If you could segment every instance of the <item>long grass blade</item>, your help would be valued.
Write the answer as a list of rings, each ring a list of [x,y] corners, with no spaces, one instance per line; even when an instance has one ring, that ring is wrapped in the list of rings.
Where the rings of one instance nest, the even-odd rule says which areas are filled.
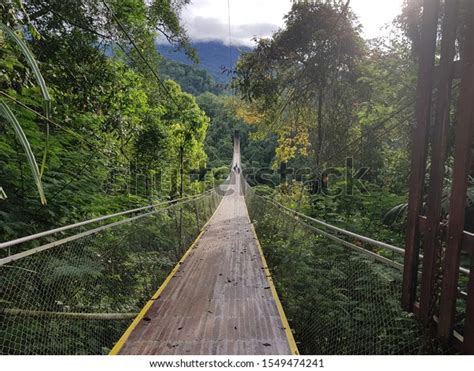
[[[42,161],[40,169],[40,176],[42,177],[44,173],[45,167],[46,169],[47,156],[49,149],[49,142],[50,130],[49,123],[47,123],[46,126],[46,138]]]
[[[45,115],[48,119],[50,114],[51,108],[51,98],[48,91],[46,84],[34,56],[24,41],[18,37],[18,36],[14,31],[0,21],[0,29],[4,31],[12,40],[14,40],[21,50],[23,55],[24,55],[28,64],[32,70],[36,80],[40,88],[43,97],[44,103],[44,109]]]
[[[4,102],[0,101],[0,114],[11,124],[20,143],[24,149],[28,162],[30,168],[38,191],[42,205],[46,205],[47,201],[44,192],[43,188],[40,174],[36,160],[29,143],[23,130],[16,117],[10,109]]]
[[[4,190],[3,191],[3,187],[0,187],[0,200],[3,200],[7,199],[7,196]]]

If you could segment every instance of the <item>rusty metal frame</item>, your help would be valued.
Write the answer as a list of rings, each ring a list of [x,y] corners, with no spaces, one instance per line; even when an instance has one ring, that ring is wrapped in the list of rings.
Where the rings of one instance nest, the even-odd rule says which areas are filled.
[[[412,134],[412,158],[405,253],[402,304],[404,309],[414,312],[423,321],[434,324],[441,339],[460,344],[464,353],[474,354],[474,234],[464,231],[466,199],[469,176],[471,171],[474,130],[474,106],[472,102],[474,95],[474,1],[464,1],[465,16],[462,20],[458,12],[461,0],[445,0],[439,66],[434,66],[440,7],[440,0],[424,0],[423,8],[416,109],[416,127]],[[461,79],[455,128],[454,165],[448,219],[443,221],[441,213],[442,190],[446,157],[451,99],[452,79]],[[459,275],[461,251],[467,251],[471,256],[469,283],[466,291],[459,291]],[[454,331],[457,299],[466,300],[466,315],[461,335]],[[425,193],[425,173],[427,157],[430,150],[431,155],[430,182],[427,192],[426,216],[422,215],[422,204]],[[456,40],[458,36],[457,29],[463,27],[465,41],[460,61],[454,61]],[[436,88],[436,101],[433,124],[431,124],[433,87],[434,83]],[[440,292],[434,288],[437,281],[442,285],[439,304],[435,301]],[[418,282],[419,259],[421,255],[421,282]],[[438,274],[442,266],[442,275]]]
[[[410,175],[410,190],[408,204],[407,226],[406,237],[402,298],[402,305],[405,310],[412,311],[416,296],[419,254],[420,240],[419,242],[418,220],[421,211],[427,154],[428,132],[430,125],[432,98],[433,80],[435,65],[435,55],[440,4],[440,0],[424,0],[423,11],[419,63],[419,71],[416,95],[416,126],[413,131],[411,147],[412,151],[411,155],[412,159]]]
[[[469,176],[471,169],[473,136],[474,132],[474,106],[472,102],[474,94],[474,2],[468,1],[466,5],[466,23],[464,49],[462,64],[462,72],[455,142],[455,160],[453,172],[453,179],[450,202],[446,256],[443,263],[443,274],[442,291],[440,300],[438,333],[440,337],[447,339],[451,337],[456,309],[456,302],[458,282],[458,269],[460,262],[460,255],[464,241],[464,233],[466,198]],[[465,350],[474,353],[474,347],[472,333],[474,311],[473,304],[473,279],[471,271],[470,284],[468,292],[467,307],[466,328],[470,333],[465,334]]]
[[[425,321],[432,318],[432,303],[436,278],[437,258],[440,248],[439,244],[440,230],[439,226],[441,215],[441,204],[447,145],[449,119],[452,83],[452,76],[454,69],[455,45],[458,22],[457,21],[459,0],[445,0],[445,15],[443,21],[443,33],[441,47],[441,58],[438,73],[435,120],[431,136],[431,157],[430,180],[427,201],[426,227],[423,238],[423,253],[419,316]]]

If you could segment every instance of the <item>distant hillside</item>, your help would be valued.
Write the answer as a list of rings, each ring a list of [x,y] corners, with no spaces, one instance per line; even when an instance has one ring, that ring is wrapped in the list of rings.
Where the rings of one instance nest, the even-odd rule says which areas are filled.
[[[210,92],[216,94],[220,94],[223,90],[221,86],[223,84],[218,84],[211,74],[207,71],[194,66],[195,65],[189,65],[171,60],[166,58],[163,58],[160,63],[159,67],[161,76],[166,79],[170,79],[178,82],[183,90],[196,96],[206,92]]]
[[[230,48],[222,43],[213,41],[214,42],[198,42],[193,44],[200,58],[200,64],[194,66],[210,73],[213,78],[219,83],[227,83],[231,77],[228,73],[223,73],[224,69],[233,69],[241,53],[246,52],[251,50],[251,48],[244,46],[233,46]],[[174,61],[189,65],[193,64],[182,51],[176,52],[171,46],[165,45],[158,45],[157,47],[159,52],[165,57]]]

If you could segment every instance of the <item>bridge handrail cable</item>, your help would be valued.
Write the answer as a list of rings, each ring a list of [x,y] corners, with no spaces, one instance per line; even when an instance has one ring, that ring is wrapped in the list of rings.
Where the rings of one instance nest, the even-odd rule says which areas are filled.
[[[366,243],[372,246],[385,249],[393,252],[404,257],[404,249],[352,232],[346,230],[332,225],[321,220],[309,216],[285,206],[279,203],[267,196],[254,195],[266,200],[275,206],[299,218],[316,223],[328,229]],[[307,226],[324,236],[367,255],[367,254],[378,260],[393,266],[399,269],[403,269],[402,265],[389,259],[351,243],[311,225],[304,223]],[[466,275],[470,275],[470,269],[463,267],[459,267],[460,272]],[[424,256],[420,254],[420,259]]]
[[[373,246],[386,249],[396,253],[400,255],[404,255],[404,249],[395,246],[360,235],[332,225],[318,219],[309,216],[302,213],[289,208],[273,200],[266,196],[258,196],[264,198],[271,202],[276,206],[285,210],[297,216],[307,220],[311,221],[334,231],[348,236],[369,244]]]
[[[55,241],[36,247],[24,251],[4,258],[0,260],[0,266],[7,264],[26,257],[64,244],[99,232],[103,230],[123,224],[151,215],[161,212],[170,208],[173,206],[177,205],[176,199],[174,203],[168,202],[166,206],[162,208],[138,215],[133,217],[108,224],[89,230]],[[205,197],[208,193],[212,193],[213,189],[192,197],[183,198],[179,205],[182,205],[199,199]]]
[[[162,202],[150,205],[103,216],[84,221],[45,231],[8,241],[0,243],[0,250],[3,249],[36,239],[52,235],[61,232],[102,221],[116,217],[123,216],[143,211],[153,208],[165,206],[176,203],[195,199],[213,191],[214,189],[212,188],[202,193],[195,195],[191,195],[176,199]],[[143,214],[144,215],[148,215],[151,213]]]

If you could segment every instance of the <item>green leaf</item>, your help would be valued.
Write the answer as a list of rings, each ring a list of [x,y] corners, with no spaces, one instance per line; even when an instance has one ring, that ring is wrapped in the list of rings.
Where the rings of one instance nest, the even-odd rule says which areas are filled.
[[[20,143],[24,149],[38,192],[40,196],[41,203],[44,205],[47,203],[42,184],[40,174],[36,160],[29,143],[23,130],[17,119],[13,113],[10,109],[4,102],[0,101],[0,114],[11,124]]]
[[[20,48],[22,52],[25,57],[28,64],[32,70],[38,84],[40,88],[43,98],[43,108],[46,118],[50,118],[51,104],[51,100],[46,84],[33,54],[29,49],[25,42],[17,36],[15,32],[0,21],[0,29],[4,31],[11,39],[13,39]],[[40,174],[39,172],[41,178],[45,170],[46,165],[47,155],[49,148],[49,123],[47,123],[46,134],[46,140],[41,167]]]
[[[44,107],[45,117],[49,118],[51,107],[51,99],[45,82],[34,56],[24,41],[18,37],[18,35],[11,29],[7,26],[0,22],[0,29],[4,31],[11,39],[13,39],[20,48],[22,52],[25,57],[28,64],[32,70],[35,77],[42,93],[44,102]]]
[[[3,189],[3,187],[0,187],[0,200],[4,200],[7,199],[7,196]]]

